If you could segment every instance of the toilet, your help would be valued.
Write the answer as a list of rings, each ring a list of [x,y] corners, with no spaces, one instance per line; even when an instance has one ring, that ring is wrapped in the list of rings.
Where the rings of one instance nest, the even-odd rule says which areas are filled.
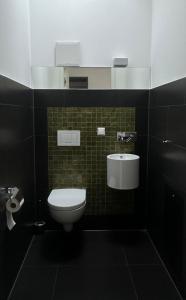
[[[73,224],[79,220],[82,216],[84,212],[86,204],[86,189],[81,189],[71,188],[69,189],[53,189],[50,194],[48,198],[48,204],[50,213],[54,220],[58,222],[59,223],[63,224],[64,229],[66,232],[70,232],[73,228]]]

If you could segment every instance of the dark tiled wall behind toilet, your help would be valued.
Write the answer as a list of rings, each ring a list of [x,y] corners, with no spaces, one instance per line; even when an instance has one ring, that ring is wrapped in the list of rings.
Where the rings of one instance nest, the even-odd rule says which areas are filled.
[[[51,188],[58,187],[58,188],[67,186],[78,186],[78,178],[82,177],[82,172],[79,172],[74,180],[67,181],[70,175],[72,180],[73,175],[70,169],[70,162],[65,174],[64,167],[59,172],[62,157],[57,155],[56,160],[54,165],[54,156],[62,150],[56,147],[56,139],[57,129],[81,129],[82,133],[86,132],[85,138],[80,149],[84,154],[89,155],[94,152],[98,154],[97,158],[93,161],[95,167],[92,171],[97,178],[97,182],[88,183],[86,178],[79,183],[79,187],[85,184],[88,188],[88,198],[87,213],[79,224],[84,228],[93,228],[136,227],[145,227],[146,221],[146,198],[145,187],[146,179],[147,145],[147,108],[149,92],[144,90],[56,90],[35,90],[35,109],[36,131],[36,169],[37,183],[38,211],[40,218],[44,218],[47,222],[48,226],[53,228],[57,226],[51,219],[48,213],[46,201],[49,192]],[[141,181],[140,188],[135,192],[130,192],[118,193],[106,187],[106,167],[104,163],[107,154],[120,151],[135,152],[141,156]],[[138,134],[138,138],[136,143],[123,146],[116,142],[116,132],[122,130],[134,130],[135,128]],[[106,131],[112,132],[112,141],[101,146],[104,139],[96,136],[96,128],[100,126],[106,127]],[[70,150],[66,149],[66,156],[63,157],[63,164],[68,155],[68,150],[72,160],[75,154],[75,148]],[[101,162],[104,166],[104,176],[100,176],[98,164],[101,166]],[[110,122],[114,116],[118,114],[115,125],[111,126]],[[71,124],[76,118],[79,123],[78,116],[82,122],[78,124]],[[88,122],[84,117],[88,112],[91,117]],[[88,137],[95,140],[94,144],[88,141]],[[96,115],[100,117],[99,124],[96,121]],[[57,180],[56,171],[62,178]],[[95,152],[99,147],[95,148],[96,146],[100,146],[100,151]],[[101,179],[105,182],[102,184],[98,184]],[[100,164],[97,160],[101,159]],[[119,125],[119,117],[121,121]],[[104,141],[108,141],[108,137]]]
[[[133,214],[134,206],[134,191],[119,191],[111,189],[107,186],[107,177],[106,158],[108,154],[115,153],[133,153],[135,145],[132,143],[125,144],[117,141],[116,136],[116,131],[135,131],[135,108],[125,107],[118,107],[114,108],[106,107],[73,107],[53,108],[48,108],[48,169],[49,189],[59,188],[74,187],[81,188],[85,187],[87,191],[86,199],[87,203],[85,215],[99,215],[103,216],[108,215],[126,215]],[[61,147],[57,146],[57,130],[80,130],[81,136],[80,147]],[[97,136],[97,127],[106,127],[106,132],[105,136]]]
[[[31,235],[25,225],[32,221],[34,216],[34,160],[33,115],[33,91],[17,83],[2,76],[0,76],[0,186],[16,186],[21,188],[25,201],[24,205],[19,213],[14,216],[17,223],[16,227],[10,232],[6,227],[5,211],[0,213],[0,299],[5,300],[15,279],[31,239]]]
[[[186,159],[186,78],[179,80],[151,90],[149,118],[150,122],[149,153],[149,227],[150,233],[162,257],[175,281],[186,297],[186,290],[185,286],[186,278],[186,263],[185,259],[186,247]]]

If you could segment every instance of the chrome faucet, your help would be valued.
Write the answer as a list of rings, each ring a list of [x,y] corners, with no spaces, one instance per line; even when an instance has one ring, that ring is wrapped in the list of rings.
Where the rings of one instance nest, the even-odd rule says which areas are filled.
[[[135,132],[117,132],[117,141],[123,142],[125,143],[134,142],[136,141],[137,133]]]

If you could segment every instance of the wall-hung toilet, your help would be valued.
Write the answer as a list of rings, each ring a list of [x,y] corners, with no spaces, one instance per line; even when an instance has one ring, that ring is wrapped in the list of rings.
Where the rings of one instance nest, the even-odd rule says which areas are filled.
[[[86,204],[86,189],[75,189],[70,188],[72,189],[53,189],[50,194],[48,198],[48,202],[50,213],[54,220],[64,225],[63,226],[65,231],[71,231],[73,227],[73,223],[77,222],[82,216],[84,212]]]

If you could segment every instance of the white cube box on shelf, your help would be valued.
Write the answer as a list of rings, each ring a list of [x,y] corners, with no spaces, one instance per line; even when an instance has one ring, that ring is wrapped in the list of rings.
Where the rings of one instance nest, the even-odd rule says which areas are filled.
[[[58,41],[60,42],[56,42],[55,56],[56,60],[56,66],[80,66],[80,42],[78,41]]]

